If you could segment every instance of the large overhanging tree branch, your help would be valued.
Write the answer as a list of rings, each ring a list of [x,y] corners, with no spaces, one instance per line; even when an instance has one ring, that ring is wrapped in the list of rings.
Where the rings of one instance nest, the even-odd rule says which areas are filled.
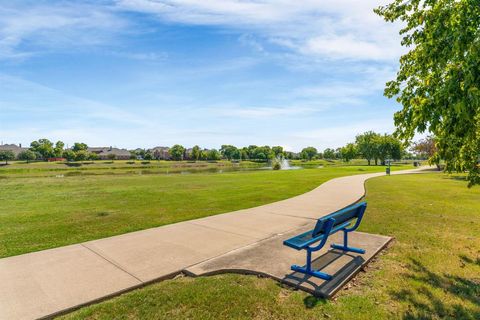
[[[409,52],[400,58],[400,67],[396,79],[387,83],[384,95],[390,98],[395,97],[404,108],[395,114],[394,118],[398,136],[406,141],[412,139],[415,133],[429,131],[436,136],[438,151],[432,160],[437,161],[441,158],[445,160],[447,171],[468,171],[469,186],[480,183],[480,4],[480,0],[395,0],[391,4],[377,8],[375,12],[389,22],[400,21],[406,26],[399,32],[403,36],[402,45],[410,48]]]

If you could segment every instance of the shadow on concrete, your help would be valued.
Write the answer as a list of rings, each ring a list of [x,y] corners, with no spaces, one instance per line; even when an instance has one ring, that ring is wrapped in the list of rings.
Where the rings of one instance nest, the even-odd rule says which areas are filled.
[[[403,319],[411,320],[426,319],[451,318],[460,319],[480,319],[480,279],[475,280],[446,274],[437,274],[427,269],[422,263],[412,258],[409,267],[410,272],[404,275],[405,278],[413,280],[422,285],[415,288],[411,287],[391,292],[392,298],[406,303],[410,306],[408,311],[403,315]],[[440,289],[448,295],[452,295],[462,300],[469,302],[475,306],[474,308],[463,305],[446,302],[433,291]]]
[[[331,280],[327,281],[316,278],[302,273],[296,272],[286,275],[282,282],[298,289],[304,288],[308,288],[308,291],[316,297],[327,298],[331,297],[362,268],[362,266],[365,262],[364,257],[351,255],[338,250],[331,250],[316,259],[312,263],[312,268],[318,270],[329,273],[327,268],[331,265],[339,263],[338,260],[348,258],[348,262],[344,264],[334,273],[330,273],[333,277]],[[313,301],[305,301],[306,306],[311,305]]]

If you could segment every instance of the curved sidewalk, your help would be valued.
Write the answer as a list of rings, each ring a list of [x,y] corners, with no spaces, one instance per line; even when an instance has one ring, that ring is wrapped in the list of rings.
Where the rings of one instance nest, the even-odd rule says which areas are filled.
[[[321,216],[340,209],[357,201],[365,194],[364,183],[369,178],[385,175],[383,173],[373,173],[337,178],[329,180],[310,192],[285,200],[257,207],[164,226],[68,246],[0,259],[0,319],[32,319],[52,316],[66,310],[74,308],[118,294],[160,279],[169,278],[185,270],[190,269],[214,258],[223,256],[240,249],[259,244],[277,235],[303,229]],[[416,173],[423,169],[416,169],[393,172],[392,174]]]

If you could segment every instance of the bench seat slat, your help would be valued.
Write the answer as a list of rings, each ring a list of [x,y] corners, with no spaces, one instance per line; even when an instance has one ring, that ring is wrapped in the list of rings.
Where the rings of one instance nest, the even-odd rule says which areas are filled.
[[[284,241],[283,244],[294,249],[299,250],[305,249],[309,245],[316,242],[322,240],[326,234],[319,234],[318,236],[312,237],[313,231],[315,230],[309,230],[309,231],[291,238]],[[345,222],[345,223],[335,226],[332,230],[330,234],[334,233],[340,230],[349,226],[351,222]]]

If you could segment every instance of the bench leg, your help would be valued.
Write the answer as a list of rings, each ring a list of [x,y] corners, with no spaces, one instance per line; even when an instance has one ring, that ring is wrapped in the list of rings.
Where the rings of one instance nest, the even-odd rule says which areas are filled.
[[[350,247],[348,245],[348,232],[344,230],[344,244],[342,245],[335,244],[331,244],[331,248],[332,248],[344,251],[353,252],[361,254],[365,254],[365,250],[360,248]]]
[[[307,249],[307,254],[306,265],[304,266],[292,265],[291,268],[292,271],[303,273],[312,276],[326,280],[331,280],[332,276],[326,273],[318,271],[319,270],[313,270],[311,267],[311,251]]]

